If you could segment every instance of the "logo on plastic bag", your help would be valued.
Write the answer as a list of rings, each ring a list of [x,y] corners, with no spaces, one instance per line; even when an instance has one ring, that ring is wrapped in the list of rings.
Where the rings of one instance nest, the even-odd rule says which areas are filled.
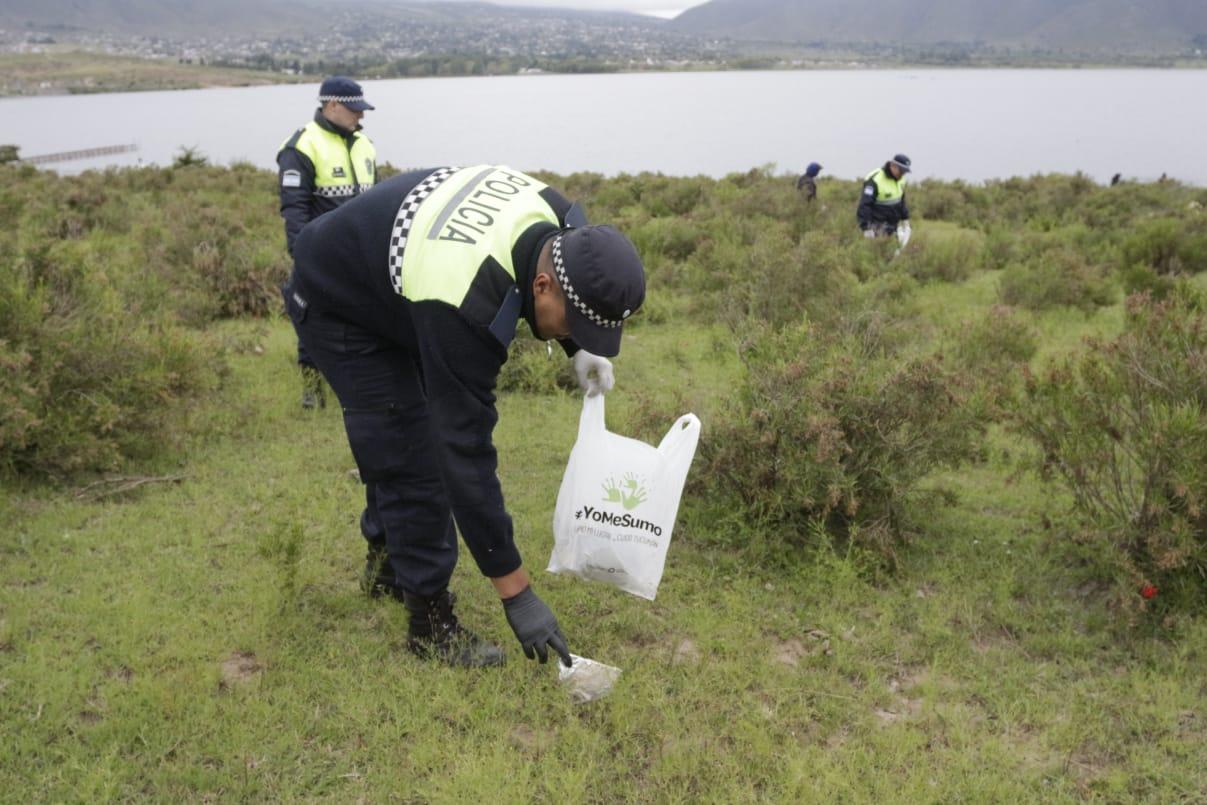
[[[614,478],[610,477],[602,484],[605,494],[602,501],[612,503],[620,503],[626,511],[631,511],[647,500],[649,491],[647,487],[648,481],[643,477],[626,472],[622,481],[618,484]]]

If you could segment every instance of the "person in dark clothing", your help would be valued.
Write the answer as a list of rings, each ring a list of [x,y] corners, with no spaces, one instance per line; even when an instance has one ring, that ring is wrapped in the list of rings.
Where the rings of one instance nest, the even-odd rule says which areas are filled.
[[[823,167],[818,162],[811,162],[807,167],[805,173],[800,176],[797,182],[796,187],[798,191],[804,189],[806,196],[806,202],[812,202],[817,196],[816,179]]]
[[[903,248],[910,238],[909,212],[905,192],[906,176],[911,170],[911,160],[903,154],[897,154],[880,168],[867,175],[857,210],[857,218],[860,228],[867,238],[896,234]]]
[[[278,153],[280,209],[284,221],[287,249],[292,257],[297,237],[307,223],[328,212],[374,185],[376,174],[376,153],[373,144],[361,130],[360,121],[366,111],[375,108],[365,101],[361,86],[349,78],[336,76],[325,79],[320,88],[319,106],[312,120],[283,143]],[[325,397],[320,376],[303,343],[299,339],[297,359],[303,378],[302,408],[325,407]]]
[[[416,654],[464,667],[502,664],[503,650],[459,625],[448,584],[458,557],[458,529],[479,568],[499,593],[507,619],[527,656],[545,661],[550,648],[569,666],[567,642],[552,611],[532,591],[504,504],[492,435],[497,419],[494,388],[521,319],[540,340],[558,339],[588,394],[605,393],[614,384],[610,358],[619,352],[622,324],[643,304],[645,289],[644,269],[632,242],[610,226],[589,226],[579,207],[531,176],[498,165],[416,171],[394,177],[308,225],[296,241],[294,270],[286,290],[290,318],[343,407],[346,433],[367,494],[360,527],[369,547],[362,587],[372,595],[386,594],[403,601],[409,613],[408,647]]]

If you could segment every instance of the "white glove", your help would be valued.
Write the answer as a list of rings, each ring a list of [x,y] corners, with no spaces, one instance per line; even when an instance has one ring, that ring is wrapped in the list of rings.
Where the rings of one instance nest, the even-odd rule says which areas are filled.
[[[909,220],[901,221],[896,230],[896,235],[902,249],[905,247],[909,241],[911,236],[911,226]]]
[[[590,397],[599,394],[605,394],[614,387],[614,379],[612,363],[606,358],[592,354],[580,348],[573,356],[573,365],[580,387],[584,389]]]
[[[868,239],[873,239],[877,236],[873,227],[869,227],[863,231],[863,236]]]

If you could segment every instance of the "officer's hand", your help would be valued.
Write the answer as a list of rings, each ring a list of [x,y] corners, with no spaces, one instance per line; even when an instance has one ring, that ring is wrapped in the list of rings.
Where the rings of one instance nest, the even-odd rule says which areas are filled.
[[[573,365],[580,387],[584,389],[590,397],[601,393],[605,394],[613,388],[614,380],[612,363],[606,358],[592,354],[580,348],[573,356]]]
[[[502,600],[507,620],[520,643],[527,659],[539,658],[539,663],[546,664],[548,657],[547,647],[552,648],[568,668],[572,663],[565,638],[552,611],[528,586],[517,595]]]
[[[874,229],[869,227],[868,229],[863,230],[863,236],[868,239],[874,239],[876,236]]]

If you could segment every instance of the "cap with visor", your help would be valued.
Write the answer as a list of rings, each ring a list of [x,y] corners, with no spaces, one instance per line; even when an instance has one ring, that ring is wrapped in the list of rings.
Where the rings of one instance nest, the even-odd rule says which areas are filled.
[[[318,99],[320,103],[335,101],[340,103],[352,111],[359,112],[376,109],[365,100],[363,90],[359,83],[349,78],[342,76],[332,76],[322,82]]]
[[[903,173],[907,173],[911,172],[911,161],[909,157],[903,154],[896,154],[890,161],[890,163],[897,166]]]
[[[643,304],[645,292],[645,276],[643,264],[632,242],[613,227],[605,225],[589,225],[560,231],[554,236],[551,253],[554,270],[566,300],[566,316],[571,338],[581,349],[606,358],[619,354],[623,323]]]

